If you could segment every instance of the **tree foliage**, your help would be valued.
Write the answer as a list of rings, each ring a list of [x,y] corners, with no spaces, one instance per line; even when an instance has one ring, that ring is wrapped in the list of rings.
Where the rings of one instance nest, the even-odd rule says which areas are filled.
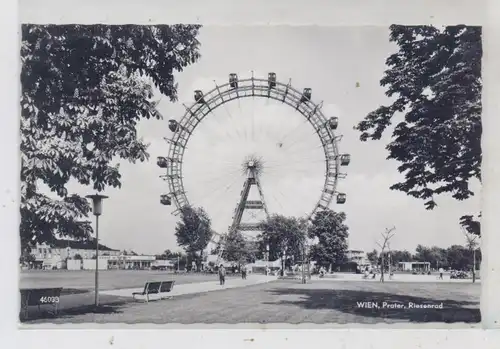
[[[477,236],[481,236],[481,227],[479,219],[480,219],[481,215],[481,213],[477,218],[472,215],[465,215],[460,218],[460,225],[465,228],[468,233],[473,234]]]
[[[346,217],[344,212],[337,213],[331,210],[325,210],[317,213],[314,217],[308,231],[309,237],[318,241],[315,245],[311,246],[310,257],[317,262],[319,266],[329,267],[330,265],[335,267],[347,262],[346,253],[348,246],[347,237],[348,239],[348,227],[344,224]]]
[[[261,259],[266,251],[266,245],[269,245],[269,260],[273,261],[282,257],[286,251],[286,256],[291,257],[296,260],[300,260],[303,254],[303,249],[306,236],[307,224],[305,220],[293,217],[287,217],[275,214],[262,223],[262,232],[258,237],[258,245],[259,253],[258,257]]]
[[[255,261],[256,258],[257,246],[253,243],[244,237],[241,232],[233,230],[229,232],[227,237],[225,241],[225,246],[223,254],[223,259],[240,263],[240,264],[244,264]]]
[[[384,258],[384,264],[387,268],[389,265],[397,267],[400,262],[409,262],[415,260],[419,261],[419,259],[406,250],[401,251],[399,250],[389,250],[391,251],[386,250],[383,254]],[[382,253],[380,256],[376,257],[374,265],[381,265],[382,261]],[[374,251],[378,253],[375,249]]]
[[[375,248],[373,251],[367,253],[367,258],[373,266],[378,264],[379,257],[378,252]]]
[[[482,46],[481,41],[481,28],[469,26],[450,26],[440,29],[430,26],[411,26],[391,25],[390,30],[390,40],[399,46],[399,51],[389,56],[386,62],[388,68],[380,82],[386,89],[386,95],[392,98],[392,104],[382,106],[370,113],[355,128],[361,132],[360,140],[379,140],[397,115],[404,114],[404,120],[397,123],[393,131],[391,140],[386,147],[389,153],[388,158],[396,160],[401,163],[397,170],[405,175],[404,181],[392,185],[391,189],[405,192],[409,195],[424,200],[426,209],[433,209],[437,204],[434,197],[447,192],[458,200],[465,200],[474,194],[470,187],[470,181],[475,178],[480,180],[481,148],[481,92],[482,88],[481,71]]]
[[[36,261],[36,257],[30,252],[32,251],[24,250],[21,255],[19,259],[19,263],[25,265],[29,265],[35,262]]]
[[[431,262],[431,267],[436,268],[447,265],[447,251],[446,249],[435,246],[429,248],[419,244],[416,249],[416,253],[414,257],[414,260],[422,262]]]
[[[479,266],[479,262],[481,259],[481,253],[478,247],[477,243],[472,244],[468,241],[467,246],[453,245],[447,248],[443,248],[435,246],[429,247],[418,244],[414,255],[407,251],[391,250],[391,266],[398,267],[398,262],[409,262],[413,261],[420,262],[429,262],[431,268],[437,269],[441,267],[459,270],[466,270],[471,269],[473,262],[473,250],[476,249],[476,265]],[[378,263],[380,265],[380,257]],[[388,260],[386,256],[385,261]]]
[[[22,25],[21,67],[21,222],[20,231],[23,248],[30,243],[53,241],[55,231],[62,236],[87,238],[93,230],[86,218],[90,211],[89,203],[81,196],[68,192],[67,185],[70,180],[86,185],[92,185],[95,190],[102,191],[108,186],[121,187],[118,159],[134,162],[147,160],[147,145],[137,137],[136,124],[142,118],[160,118],[153,96],[152,84],[173,102],[178,96],[173,74],[180,71],[200,58],[197,25],[152,26],[120,25],[116,26],[98,25],[30,25]],[[47,186],[58,198],[49,197],[40,191],[40,184]]]
[[[184,249],[188,255],[194,255],[198,252],[201,259],[203,251],[205,249],[211,240],[213,235],[213,231],[211,227],[211,221],[208,215],[203,208],[195,208],[188,206],[186,206],[181,209],[181,220],[176,224],[175,233],[178,245],[184,248]]]

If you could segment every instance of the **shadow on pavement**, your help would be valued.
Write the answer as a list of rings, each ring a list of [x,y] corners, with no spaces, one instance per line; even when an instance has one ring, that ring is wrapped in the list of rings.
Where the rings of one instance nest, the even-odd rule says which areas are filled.
[[[22,313],[19,317],[21,323],[37,322],[37,320],[64,319],[70,318],[77,315],[94,314],[106,314],[121,313],[123,308],[126,304],[130,303],[130,299],[121,297],[100,296],[100,305],[96,307],[94,303],[94,297],[93,293],[76,291],[77,292],[69,292],[61,295],[61,300],[57,314],[53,312],[54,308],[50,305],[41,306],[40,309],[36,306],[30,306],[28,309],[28,316],[24,318]]]
[[[69,288],[63,288],[61,292],[61,296],[77,294],[82,294],[91,292],[87,289]]]
[[[77,315],[92,314],[106,314],[121,313],[121,308],[128,302],[122,301],[109,304],[97,306],[93,305],[87,305],[60,310],[56,315],[52,312],[47,310],[36,311],[34,310],[30,310],[28,317],[24,319],[20,314],[20,323],[27,323],[38,320],[60,319],[69,318]]]
[[[355,290],[310,289],[280,288],[267,291],[275,295],[291,297],[298,300],[282,300],[275,302],[267,302],[263,304],[292,305],[308,309],[330,309],[359,316],[416,322],[443,322],[448,323],[457,322],[476,323],[481,321],[479,302],[475,301],[459,301],[443,299],[434,299],[396,294]],[[443,303],[443,309],[427,308],[407,308],[410,302],[417,304],[438,304]],[[407,307],[403,309],[382,308],[383,301],[389,304],[401,304]],[[363,307],[357,302],[376,302],[380,308],[371,308]]]

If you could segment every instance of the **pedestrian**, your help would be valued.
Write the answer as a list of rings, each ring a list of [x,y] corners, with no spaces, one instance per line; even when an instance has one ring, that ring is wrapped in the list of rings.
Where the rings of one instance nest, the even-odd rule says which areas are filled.
[[[246,279],[246,269],[245,267],[241,267],[241,273],[242,279]]]
[[[443,279],[443,275],[444,271],[442,267],[440,268],[439,269],[439,279],[443,280],[441,279]]]
[[[219,275],[220,285],[222,285],[222,287],[225,283],[225,279],[226,271],[222,263],[219,267],[218,273]]]

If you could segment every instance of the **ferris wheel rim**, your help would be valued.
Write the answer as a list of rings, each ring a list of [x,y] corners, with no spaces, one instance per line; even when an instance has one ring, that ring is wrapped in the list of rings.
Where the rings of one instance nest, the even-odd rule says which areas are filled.
[[[291,86],[291,78],[287,84],[274,80],[274,87],[270,87],[270,79],[257,78],[253,77],[245,79],[238,80],[235,88],[230,81],[219,86],[215,81],[215,88],[205,93],[199,90],[195,90],[195,100],[189,107],[184,104],[185,112],[180,121],[176,121],[177,127],[171,138],[164,138],[169,144],[167,174],[162,177],[167,181],[176,209],[173,214],[178,215],[183,207],[190,205],[184,186],[182,172],[184,153],[190,138],[198,125],[214,110],[232,101],[252,97],[274,99],[293,108],[303,116],[317,133],[325,156],[325,180],[322,187],[320,198],[306,218],[311,219],[318,211],[328,209],[336,193],[337,184],[339,179],[345,178],[345,174],[340,173],[340,154],[338,148],[338,142],[342,136],[336,136],[334,131],[328,127],[328,120],[321,110],[323,102],[316,104],[309,98],[303,101],[304,93]]]

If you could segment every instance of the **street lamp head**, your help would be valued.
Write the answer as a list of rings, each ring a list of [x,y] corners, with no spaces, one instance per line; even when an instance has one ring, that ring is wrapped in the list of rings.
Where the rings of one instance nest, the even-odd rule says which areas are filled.
[[[102,213],[102,200],[108,198],[108,196],[98,194],[94,194],[92,195],[87,195],[86,198],[91,199],[92,199],[93,203],[93,208],[92,210],[94,215],[96,216],[100,216]]]

